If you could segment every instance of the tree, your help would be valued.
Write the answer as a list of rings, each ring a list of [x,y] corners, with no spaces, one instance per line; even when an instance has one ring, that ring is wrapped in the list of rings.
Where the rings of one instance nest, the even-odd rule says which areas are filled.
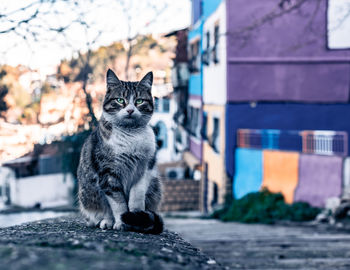
[[[143,1],[140,5],[140,1],[132,0],[119,0],[118,2],[127,23],[127,38],[123,50],[126,50],[125,79],[129,81],[130,61],[134,52],[134,47],[137,43],[137,39],[142,31],[144,31],[155,22],[161,13],[165,11],[168,6],[167,1],[159,5],[159,1],[151,0]],[[92,105],[92,99],[90,94],[87,90],[90,76],[93,72],[91,61],[93,56],[92,48],[97,44],[103,32],[103,30],[98,30],[93,36],[89,33],[90,25],[93,23],[80,18],[81,23],[79,24],[83,27],[85,35],[85,46],[86,53],[83,55],[81,48],[78,53],[79,57],[82,61],[82,66],[79,73],[75,79],[75,81],[82,81],[82,89],[86,97],[86,102],[89,112],[90,121],[89,122],[90,128],[94,128],[97,124],[97,119],[94,113]],[[140,20],[142,13],[146,12],[145,7],[152,11],[152,17],[146,21],[139,24],[134,23],[136,20]],[[109,28],[108,27],[104,27],[104,30]],[[85,13],[90,12],[86,10]]]
[[[57,42],[62,42],[66,31],[71,28],[82,23],[78,18],[83,15],[78,11],[80,6],[88,1],[76,0],[31,0],[29,1],[23,2],[22,6],[18,6],[14,2],[7,5],[3,3],[0,8],[0,34],[3,38],[7,38],[7,43],[8,47],[2,49],[2,53],[5,54],[9,50],[24,42],[26,43],[28,47],[38,42],[46,42],[50,43]],[[66,16],[68,12],[70,16]]]
[[[92,129],[96,127],[98,122],[93,109],[92,104],[92,98],[90,94],[87,90],[87,88],[89,80],[89,76],[92,72],[93,70],[91,64],[91,56],[92,50],[91,48],[93,44],[97,41],[102,32],[98,33],[93,40],[89,41],[87,36],[87,29],[88,27],[85,28],[86,38],[86,44],[87,52],[83,58],[82,56],[83,62],[83,64],[81,69],[79,73],[75,79],[77,81],[81,81],[82,83],[82,89],[85,95],[86,104],[88,108],[89,112],[89,125],[90,129]],[[81,54],[80,51],[79,54]]]
[[[241,47],[244,47],[247,43],[252,37],[255,31],[267,24],[272,22],[278,18],[297,10],[301,10],[302,6],[306,4],[307,0],[280,0],[276,1],[275,8],[263,15],[254,19],[251,23],[244,26],[228,33],[228,34],[241,43]],[[315,12],[318,12],[320,1],[324,0],[314,0],[318,2],[315,9]],[[313,18],[310,19],[313,20]],[[312,23],[312,21],[309,22]]]
[[[160,3],[159,1],[151,1],[153,0],[144,1],[143,6],[140,1],[134,0],[124,0],[119,2],[122,8],[125,19],[127,22],[127,34],[126,51],[127,51],[126,55],[125,74],[126,80],[129,80],[130,61],[133,55],[133,49],[136,44],[136,40],[142,31],[150,27],[156,22],[158,18],[169,6],[168,2],[164,1]],[[153,12],[152,17],[148,18],[149,19],[138,24],[134,22],[140,19],[142,14],[146,13],[145,6],[149,8],[148,12]]]
[[[124,48],[126,51],[125,79],[129,80],[130,61],[133,54],[133,49],[137,42],[137,39],[141,32],[154,23],[162,12],[164,12],[168,6],[167,2],[159,3],[159,1],[151,0],[142,1],[142,2],[134,0],[119,0],[118,2],[127,23],[127,42]],[[90,123],[90,128],[94,128],[97,124],[97,119],[94,113],[92,105],[92,99],[90,94],[87,90],[87,86],[89,81],[89,77],[93,71],[91,63],[92,53],[92,48],[98,41],[104,30],[99,30],[91,39],[91,34],[89,34],[89,30],[91,23],[81,19],[81,24],[84,28],[85,38],[85,47],[87,51],[82,59],[84,60],[83,65],[76,79],[77,80],[82,82],[82,88],[86,97],[86,103],[89,111]],[[148,8],[148,12],[152,11],[152,17],[140,24],[135,23],[136,20],[140,20],[141,14],[146,12],[145,8]],[[79,51],[79,55],[81,55],[81,51]]]
[[[314,0],[310,1],[306,0],[278,0],[274,5],[274,7],[263,15],[257,17],[249,23],[241,27],[231,30],[227,34],[233,38],[231,39],[242,47],[246,46],[253,36],[255,32],[265,25],[272,23],[279,18],[280,18],[293,12],[298,12],[303,17],[303,12],[304,6],[309,5],[310,7],[311,14],[308,18],[308,22],[305,24],[305,28],[306,32],[310,34],[310,37],[314,32],[314,30],[317,26],[315,19],[321,11],[322,4],[327,5],[327,0]],[[350,18],[350,3],[343,5],[343,10],[338,11],[340,15],[335,26],[331,29],[328,29],[328,31],[333,31],[342,26],[343,23]],[[304,46],[311,42],[308,40],[299,44],[291,45],[291,48]]]
[[[79,55],[83,61],[81,71],[76,80],[82,82],[82,90],[85,94],[92,128],[97,122],[91,104],[91,97],[87,89],[93,70],[91,59],[93,59],[92,50],[101,43],[101,39],[106,40],[106,36],[114,36],[116,31],[122,31],[126,40],[123,45],[123,50],[126,51],[125,69],[125,79],[128,80],[130,76],[130,61],[133,57],[134,47],[140,34],[147,32],[154,23],[167,18],[162,18],[161,14],[167,10],[169,5],[175,2],[171,0],[144,0],[140,1],[134,0],[102,0],[98,1],[88,0],[32,0],[24,2],[23,6],[10,9],[11,5],[6,9],[5,5],[0,6],[0,36],[5,37],[11,37],[11,41],[2,53],[6,54],[10,48],[16,47],[19,44],[26,42],[29,48],[32,44],[37,44],[41,42],[46,42],[47,46],[61,44],[63,49],[71,48],[72,55]],[[106,24],[102,23],[103,18],[97,16],[100,8],[106,6],[118,15],[113,21]],[[120,25],[126,25],[125,29],[120,29]],[[79,36],[79,42],[77,42],[77,33]],[[64,79],[67,79],[67,71]]]
[[[44,43],[51,44],[60,42],[64,46],[70,46],[66,33],[72,27],[80,26],[84,27],[86,23],[82,19],[86,14],[81,11],[83,5],[92,1],[72,0],[30,0],[32,1],[23,2],[23,6],[16,5],[14,9],[11,5],[3,5],[0,9],[0,36],[8,39],[8,47],[4,49],[1,53],[6,55],[11,48],[15,48],[24,41],[29,49],[33,44]],[[89,101],[89,95],[86,95],[86,101],[90,112]],[[5,91],[0,94],[3,96]]]
[[[8,108],[8,107],[4,99],[8,92],[8,87],[4,84],[1,83],[2,78],[6,75],[6,73],[3,69],[0,73],[0,117],[1,117],[3,112],[5,112]]]

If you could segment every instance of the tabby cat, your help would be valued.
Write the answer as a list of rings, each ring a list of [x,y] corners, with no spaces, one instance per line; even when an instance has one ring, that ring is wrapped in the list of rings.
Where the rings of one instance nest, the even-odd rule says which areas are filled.
[[[119,80],[113,71],[109,69],[107,73],[107,90],[103,104],[103,112],[97,128],[92,132],[83,145],[78,170],[79,189],[78,194],[81,212],[91,226],[98,226],[102,229],[126,230],[157,234],[163,231],[163,222],[161,218],[156,212],[161,199],[161,185],[155,167],[156,146],[154,133],[149,123],[153,113],[154,107],[151,91],[153,79],[152,71],[145,75],[140,82],[127,82]]]

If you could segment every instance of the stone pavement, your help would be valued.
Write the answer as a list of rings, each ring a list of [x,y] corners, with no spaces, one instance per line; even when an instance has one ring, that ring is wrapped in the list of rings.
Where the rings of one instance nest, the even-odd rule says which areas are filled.
[[[103,231],[99,229],[86,227],[75,215],[67,217],[45,220],[7,228],[0,229],[0,269],[51,269],[116,269],[120,270],[129,269],[223,269],[214,261],[174,233],[167,231],[159,235],[148,235],[130,232],[118,232],[111,230]]]
[[[186,240],[212,257],[227,269],[311,269],[309,270],[324,269],[331,270],[350,269],[350,232],[331,230],[327,228],[312,226],[303,226],[291,225],[287,226],[277,225],[266,225],[231,223],[224,223],[216,220],[192,219],[181,219],[167,218],[166,223],[167,229],[177,232]]]

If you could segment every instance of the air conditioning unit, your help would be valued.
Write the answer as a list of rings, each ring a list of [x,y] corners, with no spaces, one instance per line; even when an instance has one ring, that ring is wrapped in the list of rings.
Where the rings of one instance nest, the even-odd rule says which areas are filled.
[[[171,179],[177,180],[182,179],[184,179],[185,169],[181,167],[175,167],[171,168],[166,168],[165,172],[166,178]]]

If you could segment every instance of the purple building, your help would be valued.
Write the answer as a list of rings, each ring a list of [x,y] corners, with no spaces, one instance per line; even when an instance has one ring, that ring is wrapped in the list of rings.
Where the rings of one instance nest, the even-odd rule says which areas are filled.
[[[309,103],[347,103],[349,99],[350,69],[349,63],[350,57],[350,50],[332,50],[327,48],[327,1],[307,1],[295,10],[288,12],[288,4],[284,7],[277,6],[279,1],[274,0],[260,1],[250,1],[248,5],[245,0],[228,0],[227,5],[227,38],[228,86],[227,98],[229,102],[271,101],[276,102],[283,101]]]
[[[291,150],[302,152],[299,131],[306,130],[323,130],[350,133],[350,122],[345,115],[350,115],[349,93],[350,89],[350,39],[343,35],[343,39],[339,32],[346,33],[343,26],[333,27],[332,23],[334,13],[331,9],[338,3],[333,0],[308,1],[300,2],[296,1],[258,0],[247,1],[243,0],[227,0],[227,79],[226,128],[226,138],[225,159],[226,171],[229,178],[235,179],[235,153],[237,146],[237,130],[242,129],[252,129],[257,130],[274,129],[281,138],[286,134],[291,137],[274,145],[274,149]],[[346,25],[350,37],[350,23]],[[348,142],[343,142],[343,146],[349,148]],[[344,149],[344,153],[349,153],[349,149]],[[343,140],[348,140],[346,135]]]

